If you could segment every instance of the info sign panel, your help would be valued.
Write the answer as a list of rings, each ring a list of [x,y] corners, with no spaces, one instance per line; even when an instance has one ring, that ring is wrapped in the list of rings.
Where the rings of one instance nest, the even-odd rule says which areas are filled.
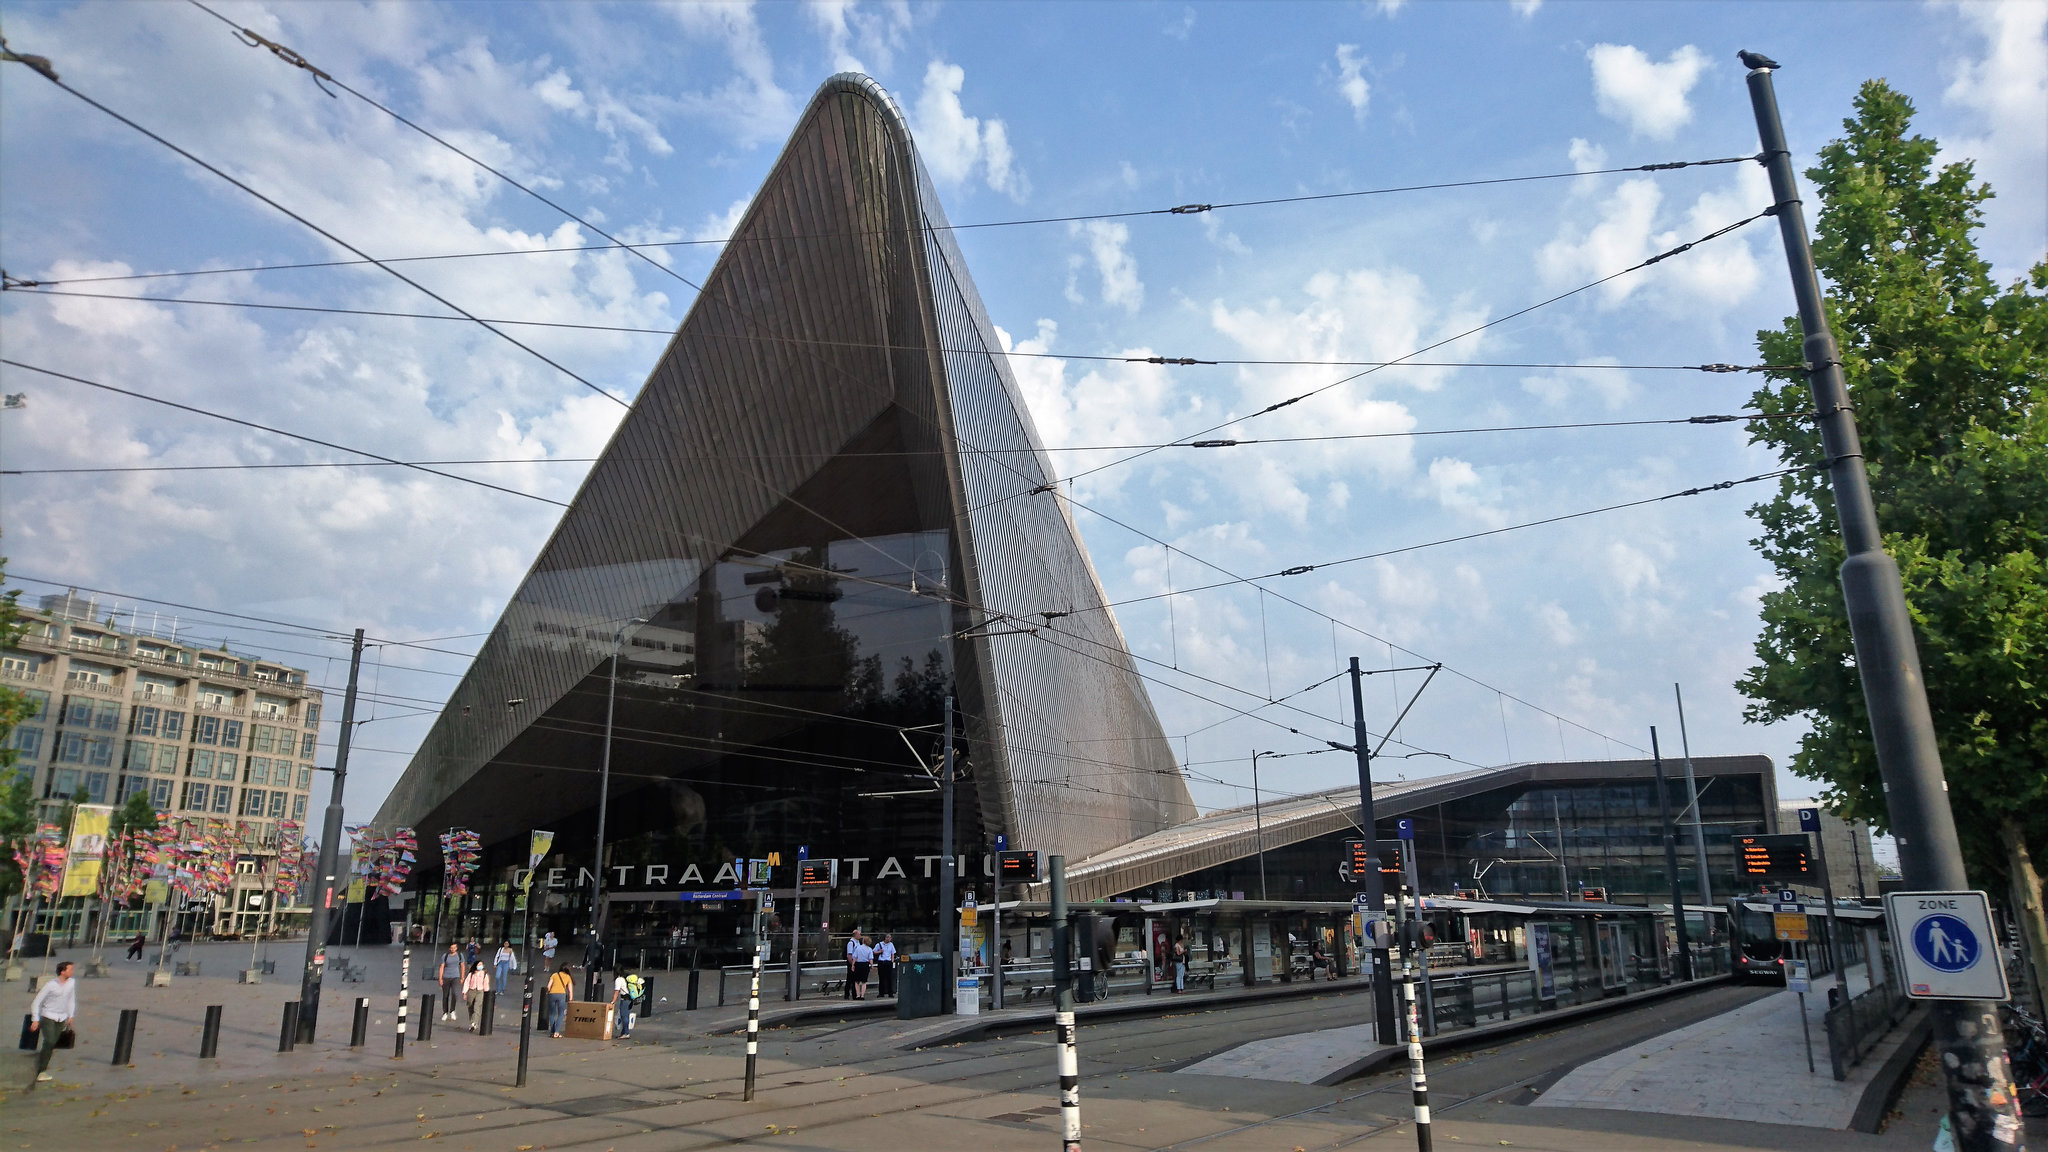
[[[1734,837],[1737,854],[1738,874],[1746,878],[1763,879],[1802,879],[1809,873],[1808,838],[1803,832],[1794,834],[1740,836]]]
[[[1908,998],[2004,1001],[2011,995],[1996,945],[1987,897],[1981,890],[1956,892],[1894,892],[1885,896],[1885,907],[1894,948],[1900,959]]]

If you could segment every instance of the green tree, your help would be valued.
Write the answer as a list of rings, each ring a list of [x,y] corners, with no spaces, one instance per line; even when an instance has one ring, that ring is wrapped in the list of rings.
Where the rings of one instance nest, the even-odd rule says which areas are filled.
[[[110,841],[128,831],[144,832],[153,830],[159,826],[158,815],[145,791],[137,791],[130,794],[122,807],[116,810],[111,817],[109,831]]]
[[[33,713],[32,703],[26,693],[0,684],[0,903],[20,891],[24,880],[14,860],[14,850],[33,837],[36,830],[37,807],[31,775],[15,768],[19,755],[13,740],[15,727]],[[27,631],[27,621],[21,616],[18,604],[19,590],[8,590],[0,595],[0,648],[13,648]],[[4,583],[5,560],[0,558],[0,583]]]
[[[2028,281],[1998,286],[1973,242],[1990,192],[1967,161],[1936,166],[1938,142],[1910,132],[1914,105],[1882,80],[1863,84],[1843,138],[1829,143],[1808,175],[1820,199],[1814,257],[1829,286],[1827,306],[1856,413],[1885,544],[1901,567],[1955,815],[1972,881],[1995,891],[2007,880],[2023,913],[2032,905],[2030,947],[2038,967],[2048,950],[2039,921],[2041,890],[2032,862],[2048,843],[2048,403],[2048,264],[2036,264]],[[1839,812],[1886,826],[1887,812],[1837,575],[1844,556],[1825,472],[1808,469],[1783,478],[1775,498],[1750,510],[1763,527],[1755,542],[1782,584],[1763,598],[1759,661],[1740,683],[1753,722],[1805,717],[1811,726],[1791,764],[1797,774],[1826,784],[1824,801]],[[1788,465],[1813,465],[1824,456],[1811,421],[1756,421],[1752,440],[1771,446]],[[1774,375],[1753,399],[1767,413],[1811,412],[1812,400],[1802,373]],[[1800,327],[1792,320],[1757,337],[1767,363],[1801,362]]]

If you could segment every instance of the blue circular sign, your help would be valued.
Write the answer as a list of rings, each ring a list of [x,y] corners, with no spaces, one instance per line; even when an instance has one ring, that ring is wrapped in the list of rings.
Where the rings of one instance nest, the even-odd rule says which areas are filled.
[[[1912,946],[1922,961],[1940,971],[1953,973],[1963,971],[1978,962],[1981,949],[1978,940],[1969,925],[1957,917],[1945,914],[1932,914],[1916,923],[1911,933]]]

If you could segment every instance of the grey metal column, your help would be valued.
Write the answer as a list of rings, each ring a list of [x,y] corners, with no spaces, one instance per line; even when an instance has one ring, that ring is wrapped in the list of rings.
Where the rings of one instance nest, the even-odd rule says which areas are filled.
[[[956,968],[957,929],[955,923],[957,865],[954,847],[954,698],[949,694],[945,700],[942,760],[942,807],[939,939],[942,984],[940,1001],[943,1012],[953,1011],[958,975]]]
[[[1749,91],[1804,336],[1804,358],[1846,555],[1840,574],[1858,671],[1870,719],[1873,744],[1906,886],[1913,890],[1956,891],[1969,888],[1898,567],[1884,550],[1855,420],[1813,261],[1792,163],[1774,92],[1775,60],[1743,51]],[[1952,1135],[1960,1152],[2014,1151],[2024,1146],[2011,1071],[1995,1004],[1978,1001],[1934,1001],[1935,1043],[1946,1082]]]
[[[1357,760],[1361,801],[1360,822],[1366,848],[1368,867],[1364,880],[1368,911],[1377,917],[1385,915],[1385,890],[1378,860],[1377,837],[1371,774],[1372,753],[1363,714],[1361,669],[1358,657],[1351,657],[1349,667],[1354,713],[1354,747]],[[1383,1046],[1395,1043],[1395,1010],[1390,956],[1387,947],[1372,947],[1371,955],[1376,1041]],[[1248,934],[1246,944],[1248,972],[1250,960]]]
[[[296,1021],[296,1040],[309,1042],[314,1039],[325,959],[324,950],[329,911],[334,896],[339,842],[343,826],[343,797],[365,631],[358,629],[353,634],[350,668],[339,729],[329,802],[325,810],[309,926],[306,961]]]
[[[1703,814],[1699,806],[1699,792],[1695,779],[1693,763],[1689,751],[1689,744],[1680,684],[1673,683],[1680,727],[1685,781],[1687,786],[1688,804],[1687,809],[1693,814],[1692,833],[1696,870],[1696,880],[1701,906],[1713,907],[1713,900],[1703,832]]]
[[[1650,730],[1660,823],[1660,836],[1663,843],[1673,903],[1673,918],[1681,964],[1679,975],[1688,982],[1695,978],[1695,973],[1677,868],[1675,830],[1671,822],[1668,792],[1656,728],[1652,726]]]

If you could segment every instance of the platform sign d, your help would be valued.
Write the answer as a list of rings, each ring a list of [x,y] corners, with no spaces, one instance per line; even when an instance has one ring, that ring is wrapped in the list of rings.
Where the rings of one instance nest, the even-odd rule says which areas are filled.
[[[1821,831],[1820,816],[1820,810],[1816,807],[1801,807],[1797,813],[1801,832],[1810,833],[1817,833]]]
[[[1892,939],[1900,957],[1908,998],[2004,1001],[2011,995],[1998,954],[1986,896],[1982,891],[1959,892],[1900,892],[1887,894],[1885,901]]]

